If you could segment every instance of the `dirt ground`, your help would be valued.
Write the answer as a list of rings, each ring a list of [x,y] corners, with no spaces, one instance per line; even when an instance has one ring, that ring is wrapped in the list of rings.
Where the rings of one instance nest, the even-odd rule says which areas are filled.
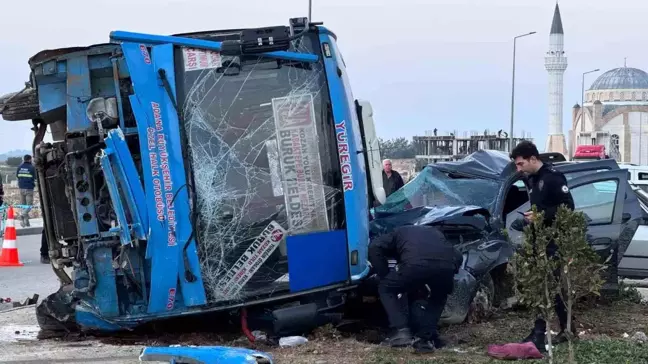
[[[449,347],[432,354],[416,354],[410,349],[387,349],[359,341],[354,337],[349,337],[329,327],[317,330],[306,345],[295,348],[269,350],[279,363],[378,363],[382,364],[401,363],[487,363],[494,362],[485,354],[488,344],[500,344],[518,341],[528,334],[533,320],[533,315],[525,311],[510,311],[496,314],[486,322],[453,326],[443,329],[442,334]],[[648,327],[648,306],[641,304],[615,303],[608,305],[592,305],[577,316],[581,340],[592,340],[619,339],[626,333],[631,336],[638,331],[646,331]],[[558,323],[553,323],[554,331]],[[625,362],[615,360],[615,364]],[[359,336],[366,336],[366,332]],[[648,361],[648,355],[644,358]]]
[[[496,362],[485,355],[487,344],[514,342],[527,335],[534,317],[530,312],[521,310],[510,310],[496,313],[485,322],[446,327],[441,332],[449,347],[430,354],[416,354],[410,349],[386,349],[370,343],[379,339],[376,331],[366,329],[358,332],[342,332],[329,325],[319,329],[308,336],[309,342],[298,347],[281,349],[260,344],[251,344],[238,332],[222,333],[178,333],[168,332],[143,335],[135,334],[105,338],[69,336],[63,339],[53,339],[0,345],[0,362],[15,363],[113,363],[117,364],[138,363],[137,356],[144,346],[188,345],[223,345],[254,348],[272,354],[276,363],[332,364],[337,363],[376,363],[380,364],[413,363],[491,363]],[[631,336],[640,331],[646,332],[648,325],[648,305],[622,301],[610,303],[589,303],[579,308],[576,313],[578,330],[581,338],[577,346],[577,356],[580,364],[631,364],[648,363],[648,343],[641,345],[635,343],[623,334]],[[560,346],[556,363],[565,363],[565,346]]]
[[[215,341],[226,345],[252,347],[272,354],[277,363],[329,364],[340,363],[377,363],[381,364],[412,363],[486,363],[495,362],[485,354],[488,344],[500,344],[518,341],[529,333],[534,317],[528,310],[511,310],[495,313],[485,322],[445,327],[442,331],[443,338],[447,341],[449,347],[432,354],[416,354],[410,349],[387,349],[371,343],[379,340],[378,332],[373,330],[365,330],[358,332],[342,332],[329,325],[318,329],[308,336],[309,343],[293,348],[273,348],[261,344],[251,345],[243,336],[233,340],[228,340],[221,336],[212,334],[190,334],[154,337],[145,340],[135,339],[138,345],[215,345]],[[624,334],[631,336],[640,331],[646,332],[648,325],[648,305],[622,301],[603,304],[599,303],[587,303],[576,312],[577,325],[582,343],[613,339],[627,341],[631,348],[635,344],[624,338]],[[629,363],[636,364],[644,361],[648,364],[648,343],[637,352],[628,353]],[[603,360],[587,363],[613,364],[626,363],[616,358],[611,362]],[[116,344],[122,340],[110,338],[102,341],[107,344]],[[557,321],[552,327],[556,331]]]

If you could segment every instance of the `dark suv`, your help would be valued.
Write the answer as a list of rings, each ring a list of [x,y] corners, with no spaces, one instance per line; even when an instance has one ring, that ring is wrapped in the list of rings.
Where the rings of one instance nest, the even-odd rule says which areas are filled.
[[[372,232],[374,236],[404,224],[437,225],[465,256],[462,268],[455,278],[455,291],[448,301],[442,320],[447,323],[463,322],[474,305],[493,305],[497,296],[501,299],[508,284],[504,281],[508,261],[522,241],[523,233],[508,228],[520,216],[519,212],[529,211],[530,207],[526,178],[518,172],[506,153],[494,151],[479,151],[459,161],[430,164],[405,186],[390,196],[384,204],[373,211]],[[564,157],[552,155],[547,160],[553,162],[554,167],[565,174],[574,199],[576,209],[585,213],[589,223],[588,238],[593,248],[604,260],[611,256],[605,291],[618,289],[619,263],[629,257],[623,255],[631,243],[640,247],[640,242],[635,237],[647,216],[627,179],[627,173],[612,159],[583,162],[566,162]],[[633,270],[635,276],[648,276],[648,257],[646,253],[643,257],[631,257],[638,269]],[[508,237],[501,233],[505,228],[508,232]]]

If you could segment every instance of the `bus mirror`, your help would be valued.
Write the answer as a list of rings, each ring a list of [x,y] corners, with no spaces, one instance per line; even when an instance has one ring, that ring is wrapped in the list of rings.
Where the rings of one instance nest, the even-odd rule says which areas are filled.
[[[374,198],[381,204],[385,203],[386,195],[382,182],[382,161],[380,151],[378,138],[376,132],[373,116],[373,110],[369,101],[363,100],[356,100],[356,107],[361,112],[358,112],[362,131],[363,143],[366,152],[365,154],[368,171],[367,175],[369,184],[373,193]]]

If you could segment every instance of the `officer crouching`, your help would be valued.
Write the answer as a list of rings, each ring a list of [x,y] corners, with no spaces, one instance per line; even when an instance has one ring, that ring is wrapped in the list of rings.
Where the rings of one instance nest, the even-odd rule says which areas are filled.
[[[381,302],[387,314],[392,333],[382,344],[394,347],[402,347],[412,345],[420,352],[428,352],[445,345],[438,335],[437,326],[449,294],[454,290],[454,276],[458,271],[463,259],[462,255],[445,238],[441,231],[431,226],[408,225],[397,228],[392,232],[373,239],[369,246],[369,260],[379,280],[378,289]],[[397,270],[390,271],[388,265],[388,257],[398,261]]]

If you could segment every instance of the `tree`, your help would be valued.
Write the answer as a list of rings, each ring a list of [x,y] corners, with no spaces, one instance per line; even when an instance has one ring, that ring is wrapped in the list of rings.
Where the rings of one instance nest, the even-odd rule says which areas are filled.
[[[22,165],[22,158],[20,157],[8,157],[6,161],[7,166],[16,167],[20,166],[21,163]]]
[[[592,294],[599,295],[604,282],[602,275],[606,267],[606,262],[600,262],[600,258],[587,242],[587,222],[582,212],[574,212],[562,206],[558,210],[553,227],[556,245],[558,249],[557,259],[560,268],[559,283],[561,288],[559,293],[566,304],[568,317],[566,334],[568,339],[569,351],[569,362],[574,363],[574,355],[572,329],[572,317],[573,305],[578,299]]]
[[[386,140],[379,138],[379,145],[382,158],[397,159],[410,158],[414,158],[416,154],[415,148],[413,142],[412,142],[404,137]]]
[[[563,206],[559,207],[556,218],[551,226],[545,227],[543,223],[545,213],[538,213],[534,205],[533,210],[536,217],[524,230],[524,243],[512,258],[512,268],[515,278],[515,291],[520,303],[539,310],[547,322],[547,334],[550,364],[553,360],[553,355],[551,339],[550,320],[553,314],[554,298],[558,293],[566,304],[568,320],[565,334],[568,340],[570,363],[574,363],[574,355],[572,329],[572,315],[574,303],[582,297],[593,294],[598,295],[604,281],[602,275],[606,266],[590,246],[587,237],[587,222],[582,212],[570,210]],[[552,240],[558,250],[554,257],[547,257],[547,246]]]
[[[511,262],[515,278],[515,292],[519,302],[538,311],[546,321],[546,331],[548,342],[549,363],[553,363],[553,353],[550,324],[554,311],[554,298],[559,289],[558,282],[554,277],[554,273],[558,267],[557,261],[549,258],[546,252],[553,232],[550,227],[545,227],[543,223],[545,213],[539,212],[533,205],[534,220],[524,228],[524,241],[521,248],[515,254]]]

